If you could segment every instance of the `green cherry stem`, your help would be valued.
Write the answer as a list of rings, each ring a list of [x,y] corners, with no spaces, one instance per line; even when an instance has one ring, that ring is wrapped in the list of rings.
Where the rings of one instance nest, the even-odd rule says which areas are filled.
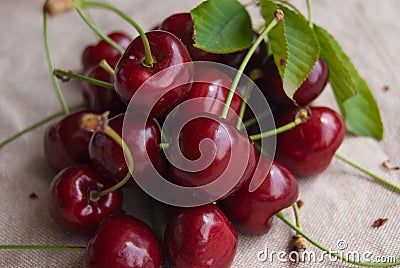
[[[43,125],[59,117],[65,115],[65,111],[60,111],[45,118],[37,122],[17,133],[8,138],[2,142],[0,144],[0,149],[1,149],[6,145],[27,133]],[[86,102],[80,104],[68,107],[69,111],[75,111],[79,109],[84,108],[87,104]]]
[[[312,28],[313,28],[313,14],[311,0],[306,0],[307,4],[308,15],[309,27]]]
[[[246,67],[252,56],[259,45],[264,39],[265,37],[270,31],[272,29],[283,19],[284,15],[282,11],[278,9],[275,13],[275,17],[260,35],[250,48],[242,62],[233,80],[232,84],[230,88],[230,91],[227,97],[224,108],[221,115],[221,118],[226,119],[229,109],[231,103],[237,86],[238,86],[239,82]]]
[[[93,1],[82,1],[81,4],[82,8],[91,7],[93,7],[105,9],[109,10],[115,13],[132,25],[138,32],[143,42],[145,52],[145,56],[144,63],[147,67],[152,67],[154,63],[154,60],[152,56],[151,51],[150,45],[148,39],[143,30],[132,18],[125,13],[113,6],[105,3]]]
[[[81,8],[77,7],[79,6],[78,4],[75,8],[75,9],[84,22],[97,34],[97,36],[105,41],[118,51],[121,55],[124,53],[124,49],[120,46],[114,41],[105,34],[96,26],[94,24],[85,14],[81,9]]]
[[[46,5],[48,1],[47,0],[43,8],[43,34],[46,58],[47,58],[48,66],[54,88],[64,114],[68,114],[71,112],[70,111],[66,103],[59,84],[57,79],[54,74],[54,68],[50,52],[48,37],[47,16]]]
[[[283,0],[275,0],[279,3],[284,5],[288,7],[294,11],[298,14],[302,14],[300,10],[291,3],[289,1]]]
[[[263,139],[264,138],[279,134],[289,130],[304,122],[304,120],[300,118],[296,118],[294,121],[275,129],[261,133],[253,135],[250,136],[250,139],[255,140]]]
[[[8,249],[27,250],[49,250],[68,251],[84,251],[85,249],[85,247],[72,246],[51,246],[33,245],[0,245],[0,250],[3,249]]]
[[[297,251],[304,250],[305,248],[305,240],[303,236],[299,233],[297,232],[294,238],[294,246]],[[294,203],[292,206],[295,218],[296,226],[300,229],[302,230],[302,226],[300,216],[300,212],[297,203]]]
[[[82,117],[81,124],[81,128],[87,131],[100,131],[104,133],[113,140],[120,145],[124,153],[128,163],[128,171],[124,178],[119,182],[113,186],[107,189],[97,192],[93,191],[90,195],[91,200],[95,201],[102,197],[119,189],[127,183],[131,177],[131,173],[134,169],[134,162],[132,154],[129,148],[125,142],[118,133],[113,130],[108,124],[108,112],[100,115],[90,113],[86,114]]]
[[[355,265],[369,267],[386,267],[395,266],[400,264],[400,259],[398,259],[394,262],[378,263],[373,263],[359,262],[355,261],[343,256],[343,254],[338,254],[334,252],[333,252],[319,243],[313,239],[294,224],[281,213],[283,212],[280,212],[275,215],[280,219],[292,229],[301,235],[308,241],[316,247],[332,256],[333,256],[345,262],[347,262]]]
[[[160,145],[160,149],[165,150],[163,149],[168,149],[169,147],[169,143],[160,143],[159,147]]]
[[[249,97],[252,86],[251,82],[249,82],[246,88],[245,93],[242,100],[241,106],[239,112],[238,118],[236,126],[237,129],[240,129],[245,126],[243,124],[243,119],[245,111],[247,104],[248,97]]]
[[[381,183],[385,185],[398,192],[400,192],[400,186],[395,185],[387,181],[373,173],[358,165],[354,163],[350,160],[346,158],[342,155],[336,152],[335,155],[335,157],[339,159],[353,167],[367,175]]]
[[[115,71],[114,70],[105,59],[104,59],[100,61],[99,66],[102,68],[111,75],[113,76],[115,75]]]
[[[57,77],[63,81],[67,81],[71,78],[72,78],[87,82],[91,84],[107,88],[112,89],[114,89],[114,85],[111,83],[89,77],[79,74],[73,72],[69,70],[57,69],[56,70],[55,68],[54,73]]]

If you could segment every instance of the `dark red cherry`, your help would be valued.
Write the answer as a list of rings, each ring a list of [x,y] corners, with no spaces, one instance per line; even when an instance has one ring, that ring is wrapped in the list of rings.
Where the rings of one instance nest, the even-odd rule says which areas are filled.
[[[126,106],[119,98],[114,89],[106,88],[85,82],[83,84],[83,92],[85,99],[89,102],[89,106],[92,111],[96,113],[102,113],[106,111],[110,111],[110,116],[112,116],[125,112]],[[107,72],[101,67],[96,65],[89,68],[85,75],[92,78],[106,82],[113,83],[113,76]]]
[[[329,78],[329,71],[328,66],[322,58],[319,58],[311,72],[307,78],[293,96],[294,101],[299,105],[307,105],[320,95],[327,83]],[[262,90],[268,101],[282,105],[287,105],[293,103],[285,93],[283,89],[282,82],[279,73],[272,56],[267,59],[267,60],[262,69],[264,76],[258,84],[261,90]]]
[[[105,41],[101,40],[95,45],[91,45],[85,48],[82,54],[82,62],[85,70],[95,65],[99,64],[101,60],[105,59],[109,63],[112,68],[114,68],[121,56],[121,55],[118,51]],[[114,32],[110,34],[109,33],[108,37],[117,43],[121,48],[126,49],[130,42],[131,42],[131,38],[127,35],[123,33],[119,32]]]
[[[211,61],[215,62],[219,60],[220,56],[219,54],[211,53],[204,51],[193,46],[194,42],[194,24],[190,13],[178,13],[170,16],[163,21],[160,26],[160,30],[167,31],[175,35],[180,38],[187,47],[193,61]]]
[[[226,120],[220,119],[219,116],[209,114],[204,117],[200,114],[197,118],[193,119],[184,125],[180,133],[176,132],[172,134],[169,147],[167,153],[171,162],[169,174],[170,181],[183,186],[201,186],[216,181],[219,177],[224,178],[225,183],[220,185],[225,190],[230,190],[227,195],[236,191],[243,185],[250,176],[255,163],[255,150],[253,142],[245,135],[239,131]],[[183,157],[190,161],[195,161],[192,166],[182,162],[181,161]],[[175,166],[176,163],[184,167],[185,171]]]
[[[189,103],[191,104],[181,106],[182,108],[176,111],[185,115],[190,114],[196,114],[204,112],[211,113],[215,115],[221,115],[224,108],[227,97],[230,91],[230,87],[233,81],[227,75],[213,67],[198,67],[195,71],[194,81],[190,90],[184,100],[196,100]],[[242,102],[241,97],[237,94],[235,94],[230,105],[231,111],[229,111],[227,118],[232,124],[236,124]],[[205,81],[203,82],[195,82],[197,81]]]
[[[44,149],[45,157],[50,166],[57,171],[72,165],[75,164],[79,164],[90,163],[90,160],[88,150],[88,145],[92,135],[92,133],[81,129],[80,124],[81,117],[89,111],[85,110],[80,110],[82,111],[75,112],[68,115],[59,121],[49,125],[45,131],[44,138]]]
[[[221,268],[230,267],[234,259],[237,248],[237,234],[222,211],[217,206],[209,204],[204,206],[180,209],[172,218],[169,222],[165,231],[164,239],[169,259],[175,268],[184,268],[188,267],[199,268],[216,267]]]
[[[99,173],[89,166],[83,165],[75,165],[64,169],[57,174],[50,185],[48,199],[48,208],[52,217],[56,222],[69,231],[80,232],[87,232],[94,231],[97,226],[102,219],[109,214],[116,213],[121,209],[122,203],[122,191],[118,190],[101,197],[97,201],[91,198],[91,192],[99,192],[112,186],[112,184],[105,182]]]
[[[250,181],[245,184],[239,191],[232,195],[221,201],[220,205],[230,221],[234,224],[235,228],[240,232],[247,235],[262,235],[268,232],[271,226],[272,216],[283,209],[292,205],[297,200],[299,191],[297,181],[293,174],[286,168],[274,160],[270,166],[272,159],[260,155],[259,160],[260,167],[253,174],[252,179],[261,179],[262,183],[255,191],[249,193],[249,187]],[[267,177],[263,176],[267,171]],[[270,167],[270,170],[265,170]]]
[[[163,259],[163,255],[161,246],[155,235],[149,227],[141,221],[131,216],[125,215],[111,215],[102,220],[95,233],[87,245],[84,255],[84,268],[91,268],[157,268],[161,267]]]
[[[301,124],[290,130],[280,134],[277,137],[277,142],[276,159],[288,167],[294,174],[301,176],[313,176],[319,174],[328,167],[336,151],[343,141],[346,131],[344,122],[340,115],[328,108],[324,107],[310,107],[311,118],[305,123]],[[294,120],[294,112],[292,111],[284,116],[278,125],[284,125]]]
[[[133,119],[131,120],[126,120],[125,126],[127,135],[124,136],[123,139],[130,149],[132,153],[134,161],[134,176],[144,176],[148,172],[152,164],[158,168],[163,168],[160,158],[160,131],[154,121],[150,120],[145,124],[137,120]],[[90,158],[94,167],[107,179],[114,182],[118,182],[124,178],[128,171],[123,151],[120,145],[102,132],[95,132],[89,144],[89,150]],[[110,127],[120,135],[122,135],[123,123],[125,114],[120,114],[109,121]],[[136,184],[132,178],[127,185],[134,187]],[[148,164],[147,155],[152,162]],[[141,125],[146,126],[144,129],[141,129]],[[145,143],[140,142],[145,140]]]
[[[141,95],[137,110],[149,110],[153,107],[151,115],[155,117],[161,116],[171,110],[173,106],[181,101],[190,88],[190,83],[193,77],[193,70],[187,65],[178,66],[181,64],[191,62],[190,56],[185,46],[177,37],[170,33],[163,31],[152,31],[145,34],[147,35],[150,45],[152,54],[155,61],[153,67],[149,67],[144,64],[145,53],[142,39],[138,37],[133,40],[118,63],[115,70],[115,89],[122,101],[128,104],[132,97],[146,80],[157,74],[156,78],[146,83]],[[160,72],[172,66],[176,66],[173,70],[164,72],[160,76]],[[157,95],[162,97],[152,107]],[[173,86],[181,82],[186,84],[174,87]]]
[[[266,59],[267,50],[266,43],[263,41],[256,49],[245,69],[245,72],[248,76],[250,70],[251,71],[257,68],[261,68]],[[250,49],[246,49],[244,50],[239,52],[221,55],[221,57],[220,62],[230,66],[238,70],[240,66],[249,50]],[[253,44],[259,36],[259,34],[255,32],[253,32]]]

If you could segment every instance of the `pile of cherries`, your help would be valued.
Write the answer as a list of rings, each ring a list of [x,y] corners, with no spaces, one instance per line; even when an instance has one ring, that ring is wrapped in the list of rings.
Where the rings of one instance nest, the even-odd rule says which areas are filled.
[[[308,106],[321,92],[327,83],[329,74],[327,64],[320,58],[310,74],[291,100],[284,93],[281,80],[272,56],[268,56],[265,42],[257,48],[245,70],[250,77],[257,70],[255,81],[272,107],[277,125],[281,126],[294,121],[300,112],[308,114],[304,122],[277,136],[276,160],[259,153],[248,135],[237,129],[229,114],[225,120],[220,117],[230,90],[220,84],[232,84],[230,78],[217,70],[193,72],[183,67],[174,73],[179,79],[211,81],[187,83],[169,90],[165,84],[154,90],[168,89],[151,110],[151,118],[125,121],[127,105],[140,86],[153,76],[170,67],[194,61],[212,61],[239,68],[248,50],[223,55],[206,52],[193,46],[194,38],[193,22],[189,12],[169,16],[155,29],[146,33],[153,61],[149,64],[145,59],[145,47],[142,39],[138,37],[133,40],[125,33],[115,32],[107,35],[126,51],[121,56],[116,49],[104,40],[85,48],[82,57],[84,73],[87,77],[112,83],[115,90],[84,82],[82,94],[89,104],[88,108],[70,114],[46,128],[44,139],[45,156],[50,166],[58,172],[50,185],[48,205],[50,213],[54,220],[68,231],[93,234],[84,254],[84,267],[160,267],[167,259],[175,267],[229,267],[234,259],[238,244],[236,231],[246,235],[262,235],[268,232],[273,215],[297,201],[299,189],[295,176],[314,176],[326,169],[344,138],[345,126],[341,117],[329,108]],[[240,152],[242,148],[250,148],[246,167],[237,184],[224,196],[215,202],[201,206],[191,207],[155,206],[159,208],[164,207],[168,220],[165,230],[162,234],[157,233],[134,215],[126,215],[121,209],[123,202],[122,189],[100,194],[125,178],[129,171],[121,145],[111,138],[104,129],[111,129],[122,137],[123,125],[128,134],[123,137],[132,154],[134,164],[133,177],[144,177],[153,167],[169,181],[182,186],[191,187],[206,185],[216,180],[227,167],[231,154]],[[184,101],[197,98],[215,99],[215,103],[201,101],[186,109],[184,113],[208,113],[207,117],[199,117],[189,122],[178,132],[171,134],[178,142],[165,150],[167,154],[173,155],[178,149],[186,159],[194,161],[201,156],[200,145],[206,138],[214,142],[215,157],[205,169],[194,172],[184,171],[168,162],[161,147],[161,132],[159,125],[172,109]],[[102,121],[103,127],[89,132],[81,127],[84,116],[91,113],[99,113],[110,112],[110,119]],[[243,99],[236,93],[230,105],[231,110],[239,114]],[[262,184],[255,191],[249,192],[250,181],[260,176]],[[98,65],[104,59],[115,71],[114,76]],[[143,107],[154,102],[150,91],[148,99],[142,98]],[[135,181],[131,178],[125,186],[137,188]],[[171,83],[177,78],[169,76]],[[254,40],[259,36],[254,32]],[[255,170],[257,163],[261,168]]]

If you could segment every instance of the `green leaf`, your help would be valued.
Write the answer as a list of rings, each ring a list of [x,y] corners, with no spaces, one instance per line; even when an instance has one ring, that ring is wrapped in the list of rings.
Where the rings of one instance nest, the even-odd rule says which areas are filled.
[[[384,132],[379,109],[375,99],[367,83],[360,75],[335,38],[324,29],[315,25],[314,28],[319,40],[321,48],[321,56],[328,63],[330,74],[330,82],[335,94],[337,102],[344,118],[348,131],[360,136],[366,136],[381,140]]]
[[[272,52],[274,56],[274,61],[279,71],[282,81],[284,90],[291,99],[294,94],[307,77],[313,68],[319,56],[319,44],[314,32],[309,26],[308,21],[301,15],[283,6],[276,4],[270,0],[261,0],[260,3],[264,20],[268,23],[273,19],[275,10],[278,8],[284,12],[285,16],[282,22],[272,29],[268,36]]]
[[[191,15],[193,19],[195,31],[195,47],[210,52],[224,54],[235,52],[246,49],[248,47],[252,44],[253,34],[250,16],[244,7],[237,0],[208,0],[191,10]]]

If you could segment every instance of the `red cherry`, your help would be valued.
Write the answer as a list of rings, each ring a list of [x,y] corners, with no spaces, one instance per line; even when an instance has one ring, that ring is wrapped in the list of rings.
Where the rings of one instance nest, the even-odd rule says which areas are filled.
[[[259,156],[260,169],[256,169],[255,173],[253,173],[252,180],[260,176],[264,176],[265,172],[268,171],[268,175],[263,180],[261,185],[254,192],[249,192],[249,186],[250,182],[246,183],[238,192],[221,201],[221,205],[222,209],[238,231],[247,235],[263,235],[269,231],[271,224],[272,216],[283,209],[292,205],[297,200],[299,191],[297,181],[292,173],[282,165],[275,161],[270,165],[272,160],[264,156]],[[271,166],[269,171],[265,169]]]
[[[56,222],[69,231],[80,232],[87,232],[94,231],[100,221],[107,215],[118,212],[121,208],[122,204],[122,191],[118,190],[99,198],[98,200],[92,200],[90,196],[91,192],[99,192],[113,186],[109,183],[104,183],[102,177],[91,167],[84,165],[76,165],[64,169],[57,174],[53,180],[49,189],[48,208],[51,215]]]
[[[322,107],[310,107],[311,117],[306,123],[301,124],[290,130],[280,134],[277,137],[277,142],[276,159],[288,167],[294,174],[301,176],[313,176],[319,174],[328,167],[336,151],[339,147],[344,139],[346,131],[344,122],[340,115],[328,108]],[[294,115],[293,111],[284,115],[279,125],[284,125],[294,120]]]
[[[112,68],[114,68],[121,56],[121,55],[118,51],[105,41],[101,40],[95,45],[91,45],[85,48],[82,55],[82,62],[85,70],[95,65],[99,65],[100,61],[104,59],[109,63]],[[108,37],[117,43],[121,48],[126,49],[130,42],[131,42],[131,38],[127,35],[123,33],[119,32],[114,32],[110,34],[109,33]]]
[[[161,267],[163,259],[162,249],[159,242],[153,232],[146,224],[135,218],[127,215],[110,215],[101,222],[86,248],[84,256],[84,268],[145,268],[157,268]]]
[[[110,111],[110,116],[112,116],[125,112],[126,106],[119,98],[114,89],[106,88],[85,82],[83,84],[83,92],[85,99],[89,102],[89,106],[91,110],[96,113],[102,113],[106,111]],[[106,82],[113,83],[113,76],[106,72],[102,67],[98,66],[91,66],[85,74],[85,75],[92,78]]]
[[[306,79],[293,96],[293,98],[298,105],[306,105],[318,97],[325,87],[329,78],[329,71],[328,66],[322,58],[319,58],[311,72]],[[267,59],[267,60],[263,68],[264,77],[257,83],[267,99],[267,100],[278,105],[289,105],[294,102],[285,94],[279,73],[272,56]]]
[[[233,188],[226,194],[228,195],[238,190],[246,181],[250,176],[255,163],[255,149],[252,141],[227,121],[215,116],[209,114],[204,117],[200,116],[188,122],[182,129],[180,133],[175,133],[172,135],[170,145],[167,151],[169,158],[173,163],[170,167],[169,179],[176,184],[184,186],[201,186],[216,181],[222,174],[225,179],[229,176],[229,180],[223,185],[224,189],[228,189]],[[174,163],[182,163],[176,156],[182,157],[181,154],[189,161],[199,160],[193,167],[201,170],[194,173],[190,166],[188,171],[182,170],[174,166]],[[212,141],[215,147],[211,148],[205,144],[199,145],[207,140]],[[207,167],[202,167],[208,163]],[[241,178],[237,177],[242,174]],[[202,152],[199,151],[202,147]]]
[[[206,82],[193,82],[190,90],[184,100],[197,100],[194,102],[190,102],[190,105],[184,105],[176,112],[179,114],[184,114],[185,116],[189,114],[196,114],[205,112],[217,115],[221,114],[224,108],[227,97],[230,91],[230,87],[233,81],[227,75],[215,68],[210,67],[204,68],[199,67],[195,71],[194,81],[208,81]],[[237,94],[235,94],[230,105],[231,111],[228,112],[227,120],[235,124],[239,113],[242,102],[241,97]]]
[[[92,135],[92,133],[81,129],[80,124],[81,117],[89,111],[86,110],[82,110],[77,112],[69,114],[61,120],[48,126],[45,132],[44,139],[44,149],[45,157],[50,166],[57,171],[72,165],[75,164],[79,164],[90,163],[88,148],[88,145]]]
[[[170,67],[175,66],[173,72],[166,72],[147,83],[144,90],[146,91],[139,103],[143,107],[136,107],[138,111],[153,108],[151,115],[155,117],[161,116],[171,110],[173,106],[181,101],[190,88],[190,82],[193,77],[192,69],[185,65],[179,67],[179,64],[190,63],[191,59],[189,54],[184,44],[175,36],[170,33],[163,31],[152,31],[145,34],[149,41],[152,53],[155,61],[152,68],[145,66],[143,62],[145,57],[143,42],[140,37],[135,38],[126,50],[116,67],[115,74],[115,89],[122,101],[128,104],[133,96],[143,83],[150,78],[160,72]],[[157,91],[162,96],[153,107],[153,104]],[[170,87],[182,80],[185,84],[170,89]]]
[[[164,238],[168,256],[174,267],[178,268],[195,267],[199,267],[203,268],[210,267],[216,267],[221,268],[228,267],[232,264],[237,248],[237,234],[221,210],[216,205],[205,205],[205,206],[181,209],[172,218],[168,224],[165,231]]]
[[[163,168],[160,158],[160,150],[159,146],[161,137],[160,131],[154,121],[150,120],[145,124],[133,119],[134,120],[126,120],[126,129],[129,134],[123,137],[125,142],[132,152],[134,161],[134,167],[133,176],[145,176],[151,167],[146,160],[148,156],[154,166],[161,169]],[[114,182],[118,182],[124,178],[128,171],[128,169],[123,151],[120,145],[102,132],[95,132],[89,144],[89,152],[92,163],[97,170],[106,178]],[[121,136],[124,119],[124,114],[120,114],[109,121],[109,126]],[[133,179],[130,179],[127,185],[134,187],[137,186]],[[141,125],[146,125],[145,129],[140,129]],[[145,144],[140,143],[144,140]]]
[[[162,30],[167,31],[175,35],[180,38],[187,47],[193,61],[211,61],[215,62],[219,60],[220,55],[214,53],[210,53],[194,47],[194,24],[190,13],[177,13],[167,18],[161,23],[160,28]]]

